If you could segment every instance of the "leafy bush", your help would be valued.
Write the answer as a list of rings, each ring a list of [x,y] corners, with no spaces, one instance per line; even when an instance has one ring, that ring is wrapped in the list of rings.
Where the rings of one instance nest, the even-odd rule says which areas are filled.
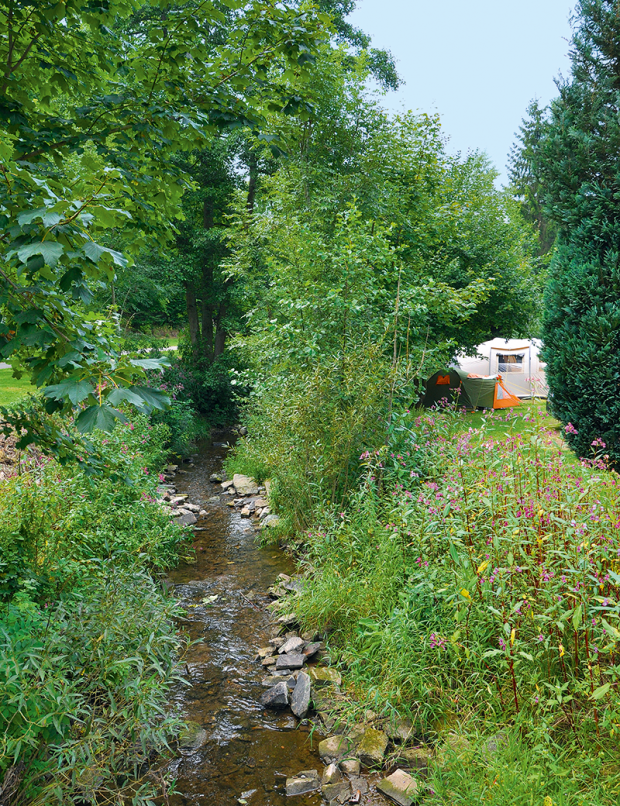
[[[321,361],[313,369],[276,377],[261,390],[260,403],[248,419],[250,436],[238,443],[236,450],[228,461],[229,472],[245,472],[262,479],[269,477],[274,481],[274,503],[295,528],[304,528],[312,523],[316,509],[335,507],[356,483],[359,470],[357,458],[364,445],[384,438],[390,368],[377,348],[369,347]]]
[[[0,482],[0,688],[3,694],[0,710],[0,776],[4,777],[6,803],[99,802],[127,800],[144,805],[158,791],[158,779],[149,766],[150,757],[163,750],[175,723],[164,707],[175,672],[175,661],[181,645],[172,620],[179,610],[152,579],[152,572],[170,567],[177,559],[186,535],[155,502],[158,469],[165,460],[169,429],[163,424],[154,425],[143,415],[107,434],[96,432],[93,441],[109,474],[101,477],[36,456],[22,463],[22,473]]]
[[[398,426],[398,453],[390,448],[364,453],[365,479],[343,512],[306,531],[307,565],[313,578],[295,606],[307,625],[329,632],[332,649],[347,668],[362,707],[409,713],[416,722],[418,735],[432,742],[451,729],[465,733],[492,732],[511,724],[520,732],[519,742],[544,776],[564,774],[595,737],[601,760],[578,769],[569,788],[554,785],[549,791],[563,803],[614,804],[613,785],[619,784],[614,737],[620,728],[620,666],[620,575],[617,568],[620,489],[617,476],[607,473],[598,456],[579,465],[557,445],[542,426],[526,420],[524,430],[491,439],[484,433],[465,432],[458,417],[445,413],[403,416]],[[524,766],[510,761],[520,796],[511,803],[529,803],[534,784],[522,779]],[[440,770],[437,786],[447,797],[464,769],[462,764]],[[468,785],[469,804],[483,798],[485,775]],[[580,801],[576,794],[587,785],[598,794],[594,800]],[[510,756],[500,753],[489,769],[499,772]],[[501,790],[489,790],[490,802],[501,804]],[[473,743],[467,761],[477,752]]]

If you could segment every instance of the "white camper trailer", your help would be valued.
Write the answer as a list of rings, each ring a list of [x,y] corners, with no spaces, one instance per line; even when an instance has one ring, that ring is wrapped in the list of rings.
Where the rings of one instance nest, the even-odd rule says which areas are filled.
[[[521,398],[537,397],[546,397],[548,393],[545,374],[545,365],[539,358],[541,343],[537,340],[507,339],[497,338],[477,346],[478,357],[468,357],[462,356],[458,358],[458,366],[469,373],[484,376],[501,374],[504,384],[511,393]]]

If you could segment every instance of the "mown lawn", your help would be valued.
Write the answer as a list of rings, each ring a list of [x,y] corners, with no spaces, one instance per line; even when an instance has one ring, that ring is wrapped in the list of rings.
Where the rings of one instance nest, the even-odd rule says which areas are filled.
[[[16,402],[29,393],[33,392],[35,389],[25,376],[20,379],[13,378],[11,368],[4,368],[0,370],[0,405],[8,405]]]
[[[560,422],[553,417],[547,412],[545,399],[535,399],[533,400],[522,400],[520,406],[502,410],[486,410],[465,414],[462,421],[464,430],[471,428],[483,431],[485,438],[497,439],[507,434],[519,433],[529,424],[536,422],[543,424],[550,431],[557,434],[559,440],[562,435]]]

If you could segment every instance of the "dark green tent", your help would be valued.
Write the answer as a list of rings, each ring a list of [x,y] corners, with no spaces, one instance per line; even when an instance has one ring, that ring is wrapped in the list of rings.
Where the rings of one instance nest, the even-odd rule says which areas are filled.
[[[497,378],[469,378],[466,371],[456,368],[439,371],[429,378],[426,384],[426,390],[423,400],[423,406],[428,407],[439,404],[442,399],[446,399],[450,404],[455,403],[468,409],[485,408],[494,408],[496,382]]]

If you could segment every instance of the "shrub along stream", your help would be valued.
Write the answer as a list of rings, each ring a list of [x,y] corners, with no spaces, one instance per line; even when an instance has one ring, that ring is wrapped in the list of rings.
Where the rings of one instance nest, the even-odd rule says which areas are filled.
[[[27,461],[21,473],[0,482],[0,779],[4,777],[3,804],[84,803],[149,803],[161,784],[148,762],[165,749],[176,720],[165,709],[181,643],[173,622],[179,606],[167,596],[156,575],[175,562],[187,536],[155,503],[158,470],[165,461],[170,431],[164,424],[152,424],[146,416],[139,416],[109,434],[100,433],[92,439],[111,475],[89,476],[80,469],[38,457]]]
[[[311,582],[294,604],[306,627],[328,632],[331,651],[341,663],[351,696],[350,719],[358,719],[368,707],[384,715],[395,711],[413,718],[419,742],[433,749],[429,796],[432,802],[456,804],[616,804],[620,790],[620,757],[618,753],[620,657],[620,478],[605,468],[605,444],[595,439],[590,458],[579,462],[550,434],[543,415],[498,414],[506,427],[498,428],[498,415],[490,415],[479,430],[468,429],[462,414],[405,412],[391,420],[388,444],[361,454],[357,469],[358,487],[336,507],[314,497],[315,524],[294,538]],[[277,466],[264,466],[289,524],[297,520],[285,487],[293,471],[289,464],[282,473]],[[259,466],[261,435],[240,445],[234,466]]]

